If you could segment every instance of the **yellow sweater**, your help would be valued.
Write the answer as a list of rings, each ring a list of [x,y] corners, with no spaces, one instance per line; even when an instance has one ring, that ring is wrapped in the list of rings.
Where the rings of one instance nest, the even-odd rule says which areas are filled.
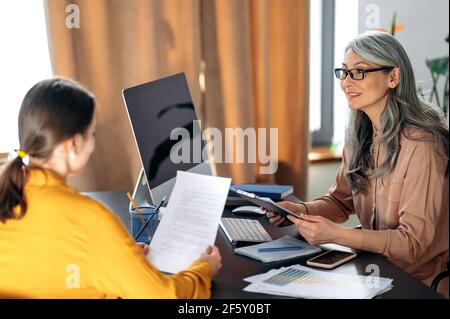
[[[151,265],[132,239],[123,225],[111,211],[99,202],[84,196],[67,186],[64,180],[56,174],[49,171],[31,170],[28,182],[25,187],[25,195],[28,205],[26,215],[21,219],[14,220],[10,219],[0,225],[0,297],[27,298],[203,298],[209,298],[212,273],[209,263],[205,261],[196,261],[186,270],[173,275],[164,275]]]

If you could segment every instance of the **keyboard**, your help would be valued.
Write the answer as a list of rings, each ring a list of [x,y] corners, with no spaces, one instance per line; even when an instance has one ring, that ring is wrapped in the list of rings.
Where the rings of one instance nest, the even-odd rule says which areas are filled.
[[[258,220],[251,219],[235,218],[229,218],[223,217],[220,221],[220,225],[227,237],[233,245],[237,244],[239,242],[251,242],[258,243],[271,241],[272,239],[270,236]]]

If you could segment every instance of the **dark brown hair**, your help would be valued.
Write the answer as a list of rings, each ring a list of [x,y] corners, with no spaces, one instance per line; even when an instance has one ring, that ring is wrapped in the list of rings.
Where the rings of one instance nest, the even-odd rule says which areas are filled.
[[[79,133],[84,134],[93,120],[95,104],[94,96],[79,84],[65,79],[54,78],[41,81],[36,84],[27,92],[20,108],[18,125],[20,148],[33,158],[48,159],[57,145]],[[20,214],[17,218],[21,218],[26,214],[27,204],[24,195],[24,188],[28,173],[28,168],[24,166],[21,157],[17,158],[8,163],[0,178],[0,221],[5,223],[7,219],[15,218],[13,210],[16,206],[20,205]]]

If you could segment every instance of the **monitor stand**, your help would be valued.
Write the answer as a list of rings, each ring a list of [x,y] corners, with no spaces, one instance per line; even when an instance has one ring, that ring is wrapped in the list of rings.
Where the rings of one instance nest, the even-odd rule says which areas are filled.
[[[151,197],[149,188],[147,184],[147,179],[144,170],[142,168],[137,179],[132,196],[135,202],[138,207],[154,207],[154,205]],[[133,206],[130,202],[129,208],[130,212],[134,210]]]
[[[150,190],[149,186],[147,183],[146,175],[144,169],[141,169],[132,195],[135,202],[138,207],[148,207],[152,208],[156,206],[164,198],[166,198],[166,204],[169,199],[171,193],[175,184],[176,178],[175,177]],[[215,173],[214,166],[207,162],[203,162],[189,169],[188,172],[206,175],[212,175],[213,171]],[[132,205],[130,202],[130,211],[134,210]]]

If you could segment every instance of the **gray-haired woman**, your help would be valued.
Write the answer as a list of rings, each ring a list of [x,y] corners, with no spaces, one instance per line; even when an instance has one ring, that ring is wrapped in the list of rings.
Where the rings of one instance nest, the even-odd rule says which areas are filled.
[[[347,47],[342,67],[335,69],[335,73],[346,96],[351,110],[347,130],[342,164],[336,176],[336,181],[327,194],[313,201],[302,204],[282,203],[284,207],[301,214],[304,220],[289,216],[289,221],[271,212],[267,213],[271,222],[277,225],[294,223],[300,234],[311,244],[334,243],[385,255],[394,263],[429,285],[435,276],[447,268],[449,258],[448,145],[448,125],[440,111],[433,106],[421,100],[416,91],[414,74],[407,54],[396,38],[385,32],[370,32],[357,36]],[[349,229],[337,225],[348,219],[349,214],[357,214],[363,229]],[[439,291],[448,297],[448,279],[439,285]]]

